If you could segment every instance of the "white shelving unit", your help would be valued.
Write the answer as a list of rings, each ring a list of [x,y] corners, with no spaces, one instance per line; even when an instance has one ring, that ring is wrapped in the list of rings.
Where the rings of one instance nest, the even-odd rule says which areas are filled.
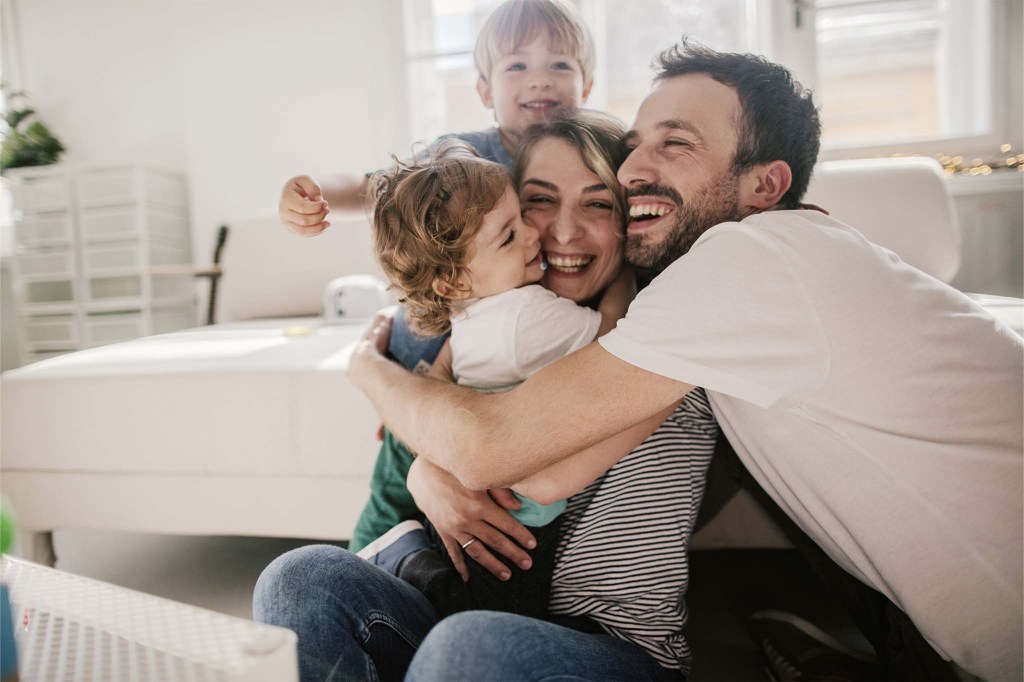
[[[195,286],[191,275],[192,253],[185,177],[180,173],[151,164],[121,163],[15,169],[8,172],[15,207],[15,249],[13,268],[22,365],[72,351],[190,327],[195,324]]]

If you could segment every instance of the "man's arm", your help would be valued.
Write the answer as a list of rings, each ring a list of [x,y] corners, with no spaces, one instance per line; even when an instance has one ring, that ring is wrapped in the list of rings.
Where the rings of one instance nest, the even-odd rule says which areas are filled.
[[[576,494],[603,475],[620,460],[631,452],[657,430],[677,407],[677,403],[623,432],[560,461],[513,485],[513,490],[541,504],[551,504]]]
[[[693,386],[629,365],[593,343],[545,368],[513,390],[498,394],[488,394],[415,376],[387,360],[380,349],[389,334],[390,320],[378,318],[355,350],[349,364],[348,378],[369,397],[384,421],[400,439],[424,457],[454,474],[468,488],[479,489],[509,486],[565,458],[632,427],[680,401]]]

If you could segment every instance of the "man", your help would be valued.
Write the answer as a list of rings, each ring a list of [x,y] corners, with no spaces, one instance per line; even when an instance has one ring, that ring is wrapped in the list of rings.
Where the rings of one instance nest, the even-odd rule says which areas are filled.
[[[985,679],[1021,678],[1022,604],[1022,341],[960,293],[901,262],[895,255],[864,240],[859,233],[815,211],[796,210],[817,157],[819,121],[810,97],[783,68],[753,56],[723,54],[684,43],[662,55],[657,80],[625,142],[632,151],[618,174],[628,200],[627,259],[658,274],[612,333],[550,366],[508,394],[485,395],[420,379],[387,362],[376,348],[388,325],[379,324],[352,356],[349,377],[370,397],[390,428],[423,457],[454,473],[467,486],[480,489],[508,485],[628,427],[682,398],[695,385],[706,389],[721,425],[749,474],[830,560],[883,597],[882,637],[869,633],[891,677],[953,675],[943,658]]]

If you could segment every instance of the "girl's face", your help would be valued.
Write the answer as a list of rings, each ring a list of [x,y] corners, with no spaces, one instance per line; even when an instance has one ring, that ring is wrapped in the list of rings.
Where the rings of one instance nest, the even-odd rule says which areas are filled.
[[[548,265],[541,284],[555,293],[580,303],[592,302],[618,274],[623,258],[623,226],[612,192],[584,163],[576,148],[560,138],[546,138],[533,145],[520,188],[524,223],[539,230],[541,247]]]
[[[540,280],[542,275],[540,247],[536,228],[523,222],[518,198],[510,184],[497,204],[485,217],[481,228],[474,238],[472,244],[472,259],[467,269],[468,281],[462,281],[465,298],[480,298],[505,292]]]

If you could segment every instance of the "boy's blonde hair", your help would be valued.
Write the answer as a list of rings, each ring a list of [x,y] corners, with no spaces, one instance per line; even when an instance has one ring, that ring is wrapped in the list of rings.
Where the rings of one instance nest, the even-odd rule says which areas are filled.
[[[441,292],[465,290],[465,272],[474,255],[471,245],[485,218],[511,186],[511,179],[503,166],[477,157],[471,147],[458,140],[445,140],[427,161],[407,164],[397,161],[394,170],[376,172],[371,181],[376,202],[373,215],[372,226],[375,255],[390,283],[400,290],[413,331],[425,335],[438,335],[450,329],[451,299]]]
[[[474,53],[474,62],[479,75],[485,82],[489,82],[494,64],[499,59],[536,39],[542,32],[546,34],[551,44],[560,47],[579,62],[584,85],[592,83],[595,63],[595,47],[589,31],[574,9],[558,0],[509,0],[497,8],[486,20],[479,33]]]

